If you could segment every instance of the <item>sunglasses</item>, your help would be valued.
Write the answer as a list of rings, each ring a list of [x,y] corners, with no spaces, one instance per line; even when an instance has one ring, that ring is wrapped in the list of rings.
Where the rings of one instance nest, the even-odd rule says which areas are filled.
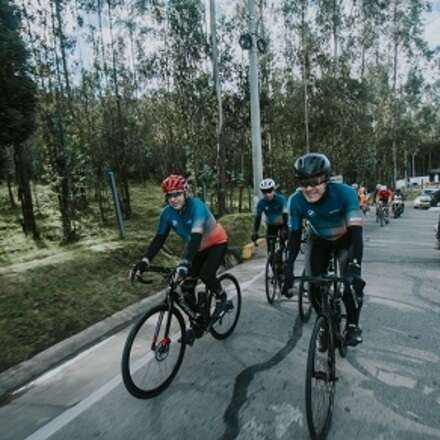
[[[264,194],[269,194],[273,192],[275,190],[273,189],[265,189],[260,191]]]
[[[328,178],[325,176],[319,176],[321,177],[316,177],[302,180],[298,183],[301,188],[314,187],[318,186],[328,181]]]
[[[185,193],[182,191],[177,191],[179,192],[175,192],[167,193],[166,195],[166,199],[168,200],[177,198],[183,195]]]

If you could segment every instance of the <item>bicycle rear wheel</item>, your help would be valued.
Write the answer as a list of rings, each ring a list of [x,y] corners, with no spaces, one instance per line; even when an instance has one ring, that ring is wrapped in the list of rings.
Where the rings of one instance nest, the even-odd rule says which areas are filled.
[[[265,276],[265,286],[266,296],[269,304],[273,304],[274,300],[276,296],[278,284],[278,278],[277,274],[275,270],[274,259],[274,253],[269,253],[266,263]]]
[[[146,312],[130,331],[125,344],[122,357],[122,374],[124,385],[133,396],[142,399],[148,399],[156,396],[165,390],[173,380],[182,362],[185,350],[185,341],[182,337],[185,333],[185,324],[181,313],[173,307],[170,312],[166,304],[161,304]]]
[[[300,319],[304,323],[308,322],[310,318],[312,310],[312,305],[310,299],[310,292],[309,283],[304,281],[300,279],[298,291],[298,303]],[[303,270],[302,276],[305,276],[305,270]]]
[[[221,340],[227,338],[234,330],[239,318],[241,309],[241,293],[240,286],[236,278],[232,275],[228,273],[223,273],[218,279],[227,295],[227,301],[224,309],[217,318],[211,325],[210,332],[214,338]],[[210,294],[209,297],[209,304],[210,316],[214,315],[215,305],[214,295]]]
[[[335,357],[333,339],[329,330],[329,324],[327,319],[321,316],[316,320],[309,345],[306,374],[305,394],[307,423],[310,435],[313,440],[320,440],[325,439],[330,428],[332,417],[334,403],[335,383]],[[322,325],[325,330],[325,336],[320,338],[320,329]]]

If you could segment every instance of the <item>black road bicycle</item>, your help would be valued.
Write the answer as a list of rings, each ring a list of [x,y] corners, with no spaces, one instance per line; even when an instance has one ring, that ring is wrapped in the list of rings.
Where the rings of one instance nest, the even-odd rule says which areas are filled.
[[[347,316],[342,314],[341,285],[343,279],[334,275],[327,275],[319,277],[303,277],[309,282],[320,283],[321,307],[321,314],[317,317],[310,340],[307,359],[305,393],[307,424],[310,435],[313,440],[320,440],[325,439],[330,428],[333,412],[335,389],[337,380],[336,373],[336,364],[335,349],[338,348],[340,355],[345,358],[347,350],[345,343],[345,329],[343,323]]]
[[[267,240],[268,252],[265,270],[265,290],[267,299],[269,304],[273,304],[276,298],[281,299],[281,294],[284,282],[284,266],[287,256],[287,250],[284,243],[280,238],[280,234],[279,231],[277,235],[271,235],[267,236]]]
[[[310,435],[313,440],[322,440],[326,438],[330,428],[333,412],[336,383],[338,379],[336,375],[336,357],[335,352],[337,348],[341,357],[346,357],[347,350],[345,340],[347,317],[342,299],[344,284],[348,281],[338,276],[336,271],[334,274],[325,274],[321,276],[307,277],[301,277],[305,282],[319,284],[321,303],[321,313],[317,318],[312,333],[308,350],[306,373],[305,394],[307,424]],[[359,309],[361,300],[351,287],[355,300],[355,305]]]
[[[199,337],[208,332],[215,338],[221,340],[227,338],[233,331],[238,321],[241,308],[241,293],[239,284],[236,278],[228,273],[221,274],[218,279],[227,295],[227,300],[221,310],[216,310],[214,293],[209,290],[197,292],[198,298],[196,310],[188,305],[180,287],[180,282],[176,281],[175,270],[157,266],[149,266],[149,271],[162,274],[167,281],[168,286],[165,297],[163,302],[145,312],[130,331],[124,346],[122,357],[122,376],[124,385],[133,396],[142,399],[148,399],[157,396],[168,387],[176,375],[180,367],[184,356],[186,344],[185,336],[187,330],[184,315],[188,317],[189,322],[199,333]],[[138,277],[139,282],[147,284],[152,282]]]
[[[388,205],[384,205],[382,202],[378,202],[377,206],[376,207],[376,222],[378,222],[379,223],[382,228],[384,225],[389,223],[389,209]]]

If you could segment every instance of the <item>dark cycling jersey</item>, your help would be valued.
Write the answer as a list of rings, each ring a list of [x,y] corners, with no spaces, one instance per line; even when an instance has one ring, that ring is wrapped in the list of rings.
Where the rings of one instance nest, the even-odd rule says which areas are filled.
[[[275,193],[273,197],[270,201],[265,198],[263,198],[258,202],[256,210],[256,216],[260,218],[264,212],[266,220],[266,224],[271,225],[279,225],[283,224],[283,214],[287,214],[287,200],[285,196],[280,193]]]
[[[312,234],[328,240],[336,240],[347,233],[347,228],[351,226],[362,226],[362,217],[356,192],[350,186],[340,183],[330,182],[327,186],[326,192],[322,198],[315,203],[308,203],[302,192],[298,191],[291,195],[288,202],[289,223],[288,225],[290,230],[296,232],[300,231],[302,227],[303,219],[307,220],[310,224]]]
[[[199,251],[215,245],[228,242],[227,234],[221,225],[217,223],[214,217],[204,202],[197,198],[188,197],[184,207],[180,212],[170,206],[165,207],[161,212],[157,234],[167,236],[172,227],[176,232],[185,242],[189,242],[192,233],[199,233],[203,235]]]

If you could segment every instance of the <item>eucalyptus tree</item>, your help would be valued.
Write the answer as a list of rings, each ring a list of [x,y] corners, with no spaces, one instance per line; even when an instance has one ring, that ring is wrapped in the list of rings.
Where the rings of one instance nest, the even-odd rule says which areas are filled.
[[[39,232],[35,221],[30,181],[32,174],[32,160],[31,146],[28,140],[34,129],[35,95],[36,87],[30,76],[30,67],[28,59],[28,54],[20,34],[21,22],[18,9],[8,0],[0,0],[0,21],[2,25],[0,29],[0,85],[2,98],[0,102],[0,120],[2,128],[0,132],[0,147],[5,148],[12,145],[15,168],[15,173],[18,185],[23,218],[22,226],[25,233],[32,233],[34,238],[38,238]]]

